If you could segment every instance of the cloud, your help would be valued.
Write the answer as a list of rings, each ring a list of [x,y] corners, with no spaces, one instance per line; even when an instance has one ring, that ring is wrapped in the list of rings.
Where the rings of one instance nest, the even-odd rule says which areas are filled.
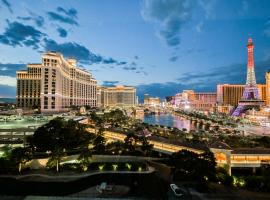
[[[213,18],[214,18],[213,11],[215,6],[217,2],[217,0],[198,0],[199,4],[204,11],[205,13],[205,17],[206,19]]]
[[[7,64],[3,63],[0,63],[0,76],[6,76],[15,77],[16,75],[16,71],[20,70],[25,69],[26,64],[25,66],[25,64],[21,64],[5,63]],[[2,81],[1,78],[0,80]]]
[[[43,27],[45,22],[44,18],[41,16],[39,16],[30,11],[29,10],[29,14],[32,16],[24,17],[18,17],[16,18],[24,21],[34,21],[35,24],[39,27]]]
[[[120,81],[103,81],[102,86],[114,86],[120,83],[118,82]]]
[[[13,11],[10,3],[6,0],[1,0],[2,4],[8,9],[10,13],[13,13]]]
[[[60,12],[64,13],[64,14],[73,18],[77,18],[77,10],[73,8],[67,10],[61,7],[57,7],[57,11]]]
[[[124,66],[123,69],[129,71],[133,71],[138,69],[134,66]]]
[[[23,25],[23,24],[16,21],[10,23],[7,19],[8,26],[5,30],[3,34],[0,35],[0,43],[14,47],[19,46],[23,46],[32,47],[33,49],[37,49],[39,48],[39,44],[42,38],[42,37],[46,35],[33,27],[28,25]]]
[[[218,67],[207,70],[207,72],[203,72],[199,71],[191,73],[185,73],[179,78],[173,82],[159,83],[146,84],[142,84],[137,86],[137,94],[141,102],[143,99],[143,94],[147,93],[153,96],[158,96],[164,98],[167,96],[175,95],[177,93],[182,92],[182,90],[189,89],[200,92],[216,92],[217,84],[245,84],[246,80],[246,63],[241,63],[237,64],[234,64],[226,66]],[[269,66],[270,60],[266,60],[264,61],[260,61],[255,64],[255,69],[256,73],[257,83],[265,83],[265,72],[269,70]]]
[[[68,24],[73,25],[79,26],[77,25],[79,25],[77,21],[77,12],[74,8],[67,10],[61,7],[58,7],[57,10],[57,12],[51,12],[53,11],[47,12],[47,16],[48,15],[50,20]]]
[[[173,56],[169,59],[171,62],[175,62],[178,58],[178,56]]]
[[[67,32],[64,28],[58,27],[57,29],[59,36],[64,38],[67,37]]]
[[[15,87],[16,85],[16,78],[15,77],[7,76],[0,75],[1,85],[10,86],[11,87]]]
[[[125,61],[120,61],[122,62],[118,62],[117,65],[124,65],[128,63]]]
[[[159,28],[158,35],[165,40],[167,45],[173,47],[177,47],[180,43],[180,33],[183,25],[188,22],[191,18],[192,14],[192,9],[194,6],[194,0],[167,0],[169,1],[161,0],[144,0],[142,8],[141,13],[143,17],[146,21],[153,21],[159,24]]]
[[[133,62],[129,64],[124,66],[123,69],[129,71],[133,71],[137,70],[137,63]]]
[[[205,72],[184,73],[180,78],[176,79],[182,83],[198,86],[195,88],[203,88],[211,90],[215,89],[217,84],[222,84],[226,83],[231,84],[245,84],[246,80],[246,63],[241,63],[237,64],[234,64],[226,66],[211,68]],[[257,83],[265,83],[265,73],[269,68],[269,64],[270,60],[265,60],[267,61],[260,61],[256,63],[255,64],[255,72],[257,80]]]
[[[80,44],[73,42],[62,43],[60,44],[55,41],[54,40],[45,38],[44,41],[44,47],[46,51],[54,51],[62,53],[65,57],[73,57],[83,64],[114,64],[118,65],[124,62],[120,62],[112,58],[106,58],[100,55],[94,53],[84,46]]]
[[[104,64],[118,64],[118,60],[117,62],[116,60],[112,58],[107,58],[109,59],[101,58],[103,59],[102,62]]]

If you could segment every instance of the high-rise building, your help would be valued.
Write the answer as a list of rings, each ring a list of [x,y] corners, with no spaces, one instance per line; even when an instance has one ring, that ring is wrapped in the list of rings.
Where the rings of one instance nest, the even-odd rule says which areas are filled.
[[[42,65],[40,64],[28,64],[27,66],[27,70],[23,70],[19,71],[16,72],[17,84],[16,98],[17,102],[17,107],[23,108],[25,109],[27,108],[31,109],[36,108],[40,108],[40,101],[41,81],[41,69]]]
[[[249,37],[247,46],[248,54],[247,72],[246,85],[245,84],[243,95],[241,99],[238,103],[237,107],[232,114],[234,116],[238,116],[240,115],[247,110],[254,108],[259,109],[264,103],[259,95],[258,87],[257,87],[255,74],[254,65],[254,47],[251,37],[250,39]]]
[[[144,94],[144,105],[147,106],[159,106],[161,102],[160,103],[160,98],[158,97],[152,97],[148,94]]]
[[[269,106],[270,106],[270,69],[267,73],[266,71],[265,79],[266,77],[266,105]]]
[[[242,97],[244,89],[244,85],[226,84],[221,84],[217,85],[217,101],[218,105],[229,106],[237,106],[238,104],[238,102]]]
[[[243,95],[245,85],[231,84],[220,84],[218,85],[217,86],[217,101],[218,105],[223,106],[232,106],[234,107],[238,105],[239,99],[240,101]],[[257,84],[259,95],[263,99],[261,100],[266,101],[266,85],[264,84]]]
[[[150,95],[148,94],[144,94],[144,103],[145,105],[148,101],[150,97]]]
[[[216,104],[217,99],[217,95],[216,93],[208,92],[195,92],[192,90],[183,90],[183,92],[181,93],[176,94],[174,98],[174,106],[177,107],[187,109],[191,109],[203,111],[213,111],[214,108]]]
[[[126,86],[119,85],[119,86],[108,87],[100,86],[98,88],[98,105],[102,107],[131,107],[136,106],[137,99],[136,94],[136,87]]]
[[[17,103],[18,107],[27,108],[31,108],[34,106],[38,106],[43,113],[48,112],[58,112],[67,111],[72,106],[80,106],[87,105],[93,107],[97,107],[97,98],[96,91],[97,81],[92,77],[91,73],[77,67],[75,59],[69,59],[65,60],[61,53],[49,52],[42,55],[42,64],[31,64],[27,66],[27,71],[17,71]]]

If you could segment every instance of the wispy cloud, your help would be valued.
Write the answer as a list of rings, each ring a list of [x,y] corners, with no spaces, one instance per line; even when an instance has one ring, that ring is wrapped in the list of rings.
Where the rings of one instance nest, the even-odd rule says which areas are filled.
[[[2,76],[6,76],[15,77],[16,75],[16,71],[20,70],[25,68],[25,64],[9,63],[0,63],[0,75]]]
[[[20,16],[16,18],[24,21],[32,21],[39,27],[43,27],[45,22],[44,18],[41,16],[37,15],[34,13],[30,11],[28,11],[30,16],[24,17],[22,17]]]
[[[235,84],[245,84],[246,78],[246,63],[241,63],[237,64],[234,64],[226,66],[219,67],[213,68],[208,69],[207,72],[197,71],[198,72],[185,73],[180,77],[176,80],[182,83],[193,85],[199,85],[197,86],[207,87],[211,86],[214,88],[218,84],[222,83]],[[255,68],[257,80],[258,83],[262,83],[266,82],[264,77],[265,73],[269,68],[269,64],[270,60],[266,60],[264,61],[260,61],[256,63]]]
[[[80,63],[85,64],[90,64],[97,63],[95,64],[116,65],[124,65],[128,63],[124,61],[119,61],[113,58],[109,57],[108,58],[91,52],[88,48],[81,44],[75,42],[71,42],[59,43],[52,39],[46,34],[35,28],[34,26],[26,25],[17,21],[11,22],[7,19],[7,26],[2,34],[0,34],[0,43],[6,45],[14,47],[20,46],[23,47],[30,47],[38,51],[56,51],[62,53],[66,57],[73,57],[77,59]],[[67,31],[59,26],[58,27],[58,32],[61,37],[67,37]],[[23,20],[31,20],[31,18],[20,18]],[[66,11],[72,13],[75,11]]]
[[[16,85],[16,78],[15,77],[7,76],[0,75],[1,85],[7,85],[5,86],[15,87]]]
[[[57,31],[59,35],[59,36],[64,38],[67,37],[67,32],[64,28],[60,27],[59,28],[58,26]]]
[[[56,12],[51,11],[47,12],[47,16],[48,15],[50,20],[68,24],[73,25],[79,26],[77,25],[79,25],[77,21],[77,10],[74,9],[74,8],[67,10],[61,7],[58,7]]]
[[[16,21],[12,22],[7,21],[8,25],[3,34],[0,35],[0,43],[12,46],[14,47],[19,46],[24,46],[31,47],[34,49],[38,49],[39,47],[40,42],[42,38],[42,37],[46,35],[33,27],[28,25],[25,25]]]
[[[59,6],[58,8],[57,6],[57,11],[60,12],[61,12],[68,16],[73,18],[77,18],[77,13],[78,13],[76,9],[73,8],[69,9],[64,9],[64,8]]]
[[[12,9],[11,5],[8,0],[1,0],[2,4],[8,9],[10,13],[13,13],[13,9]]]
[[[192,9],[194,5],[195,0],[170,0],[166,1],[162,0],[144,0],[142,8],[141,13],[144,19],[148,21],[152,21],[158,23],[159,27],[158,34],[160,37],[164,39],[167,45],[173,47],[177,47],[180,43],[180,33],[183,25],[188,22],[191,18],[192,13]]]
[[[58,43],[54,40],[45,38],[44,41],[45,45],[44,46],[45,50],[61,52],[63,54],[67,57],[73,57],[77,59],[80,62],[84,64],[114,64],[118,65],[120,63],[121,65],[121,61],[118,61],[112,58],[106,58],[100,55],[94,53],[89,50],[89,49],[82,45],[74,42]]]

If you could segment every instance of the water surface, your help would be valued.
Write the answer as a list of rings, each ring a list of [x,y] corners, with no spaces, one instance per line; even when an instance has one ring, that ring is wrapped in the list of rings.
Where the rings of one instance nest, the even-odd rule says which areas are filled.
[[[175,127],[181,130],[184,128],[188,130],[188,131],[193,130],[195,130],[195,128],[193,124],[191,124],[190,120],[186,119],[182,117],[170,114],[162,114],[158,115],[145,115],[143,119],[144,122],[147,123],[156,125],[161,125],[169,127]]]

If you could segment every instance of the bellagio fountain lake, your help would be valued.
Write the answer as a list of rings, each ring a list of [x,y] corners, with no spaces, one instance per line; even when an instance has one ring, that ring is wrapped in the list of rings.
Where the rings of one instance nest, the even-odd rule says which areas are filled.
[[[184,118],[176,115],[168,114],[160,114],[158,115],[144,115],[143,120],[146,123],[156,125],[160,125],[170,127],[175,127],[181,130],[184,129],[188,130],[186,131],[194,130],[197,128],[192,124],[190,120]]]

